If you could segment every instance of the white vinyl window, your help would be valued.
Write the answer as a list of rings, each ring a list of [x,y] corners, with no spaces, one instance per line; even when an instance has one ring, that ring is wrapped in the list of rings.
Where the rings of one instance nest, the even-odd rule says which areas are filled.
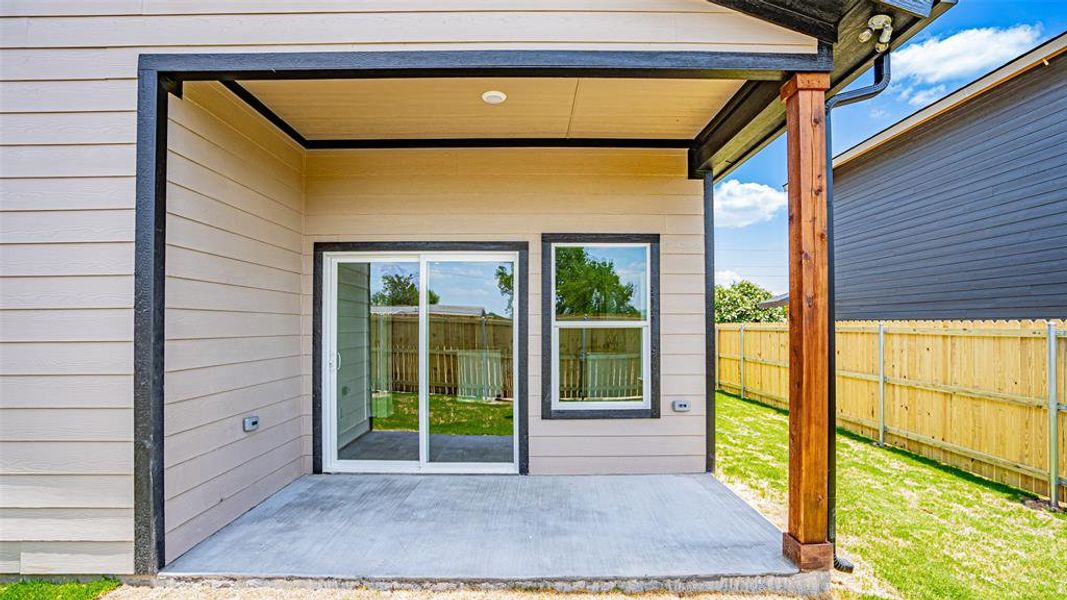
[[[551,325],[552,411],[611,411],[648,410],[651,405],[651,341],[652,333],[651,246],[647,243],[551,243],[552,310],[550,315]]]

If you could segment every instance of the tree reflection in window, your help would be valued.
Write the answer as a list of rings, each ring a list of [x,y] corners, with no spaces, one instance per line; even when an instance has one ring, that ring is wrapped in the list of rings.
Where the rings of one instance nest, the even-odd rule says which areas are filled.
[[[607,258],[598,259],[591,255],[586,247],[574,246],[556,246],[555,251],[555,298],[557,318],[562,320],[591,319],[597,320],[642,319],[642,311],[634,305],[637,288],[634,282],[622,280],[614,260]],[[630,248],[641,252],[643,261],[644,248]],[[641,281],[645,277],[642,264]]]

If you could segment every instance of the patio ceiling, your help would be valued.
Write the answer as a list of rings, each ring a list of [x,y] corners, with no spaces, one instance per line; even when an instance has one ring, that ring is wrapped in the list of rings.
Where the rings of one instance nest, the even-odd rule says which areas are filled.
[[[515,78],[474,78],[268,80],[242,80],[239,85],[306,140],[382,140],[512,138],[582,139],[634,139],[693,140],[745,81],[724,79]],[[504,103],[492,105],[482,101],[482,93],[496,89],[508,95]]]

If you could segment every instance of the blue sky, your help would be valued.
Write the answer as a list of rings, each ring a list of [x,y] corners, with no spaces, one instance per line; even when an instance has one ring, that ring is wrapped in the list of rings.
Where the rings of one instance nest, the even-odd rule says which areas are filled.
[[[958,4],[893,54],[893,84],[876,99],[835,110],[833,117],[833,147],[836,155],[897,121],[1067,29],[1067,0],[960,0]],[[776,293],[787,291],[787,247],[784,184],[786,180],[785,143],[784,135],[729,175],[716,187],[716,282],[726,284],[746,278]],[[853,87],[871,83],[870,72],[854,83]]]
[[[440,305],[475,306],[499,315],[507,315],[508,299],[497,287],[496,270],[503,263],[491,262],[444,262],[430,261],[428,267],[429,288],[440,296]],[[419,262],[389,262],[387,263],[372,263],[371,280],[371,292],[376,293],[383,290],[383,276],[388,275],[400,275],[411,278],[417,282],[419,275]],[[511,263],[504,263],[510,272],[512,268]]]
[[[499,266],[504,265],[510,273],[513,267],[510,263],[461,261],[429,261],[428,266],[429,289],[439,294],[441,305],[472,306],[481,307],[488,312],[503,316],[508,314],[508,297],[501,292],[497,283],[496,272]],[[644,247],[617,247],[611,248],[590,246],[586,251],[594,260],[612,262],[622,282],[634,284],[635,292],[632,303],[639,311],[645,312],[646,251]],[[371,293],[383,291],[383,277],[387,275],[400,275],[418,282],[419,262],[374,262],[371,269]]]

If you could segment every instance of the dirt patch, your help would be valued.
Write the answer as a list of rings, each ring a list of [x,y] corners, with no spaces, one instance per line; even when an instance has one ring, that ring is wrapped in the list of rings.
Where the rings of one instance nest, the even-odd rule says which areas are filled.
[[[1050,505],[1048,500],[1044,500],[1037,498],[1025,497],[1021,500],[1023,505],[1033,510],[1041,512],[1056,513],[1063,512],[1063,509],[1054,508]]]
[[[870,566],[854,557],[848,555],[847,549],[850,544],[848,538],[839,538],[839,544],[843,549],[844,554],[854,562],[855,569],[853,573],[845,573],[834,570],[831,575],[831,584],[834,597],[850,597],[867,595],[890,599],[898,599],[899,595],[891,586],[877,578]],[[787,527],[788,511],[787,506],[766,498],[753,488],[738,480],[728,479],[718,472],[718,478],[747,503],[754,508],[778,528],[783,530]]]
[[[716,473],[716,477],[747,503],[754,508],[779,529],[785,529],[787,525],[788,507],[763,496],[755,489],[738,480],[725,478],[721,473]]]

